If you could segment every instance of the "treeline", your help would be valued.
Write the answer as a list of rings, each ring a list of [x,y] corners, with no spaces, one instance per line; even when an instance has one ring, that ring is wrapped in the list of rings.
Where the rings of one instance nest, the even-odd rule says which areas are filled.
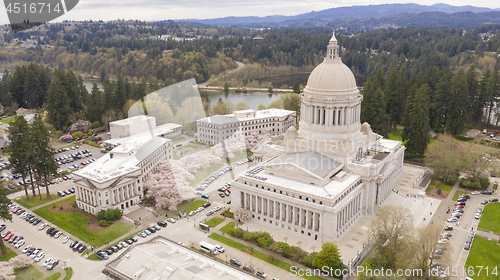
[[[409,81],[405,78],[408,74],[405,68],[391,70],[386,76],[381,69],[368,79],[362,92],[364,98],[362,102],[361,122],[369,122],[374,131],[386,137],[391,129],[396,130],[397,125],[404,125],[403,136],[408,156],[423,155],[429,142],[429,133],[432,128],[437,133],[446,133],[457,135],[465,132],[466,124],[483,122],[491,125],[493,117],[500,117],[500,112],[496,108],[495,103],[500,94],[500,75],[498,69],[488,70],[478,79],[474,65],[466,71],[461,68],[455,74],[448,68],[444,68],[440,71],[433,65],[425,71],[421,71],[418,75],[413,75]]]
[[[159,83],[156,79],[152,79],[148,84],[144,78],[140,82],[134,83],[119,75],[115,81],[104,80],[102,90],[94,83],[92,91],[88,92],[81,77],[74,74],[72,70],[64,70],[56,68],[55,72],[49,68],[32,63],[28,66],[18,67],[11,73],[7,70],[0,81],[0,101],[5,107],[6,113],[13,113],[20,107],[32,109],[40,109],[47,112],[47,121],[57,130],[62,131],[74,121],[81,118],[93,122],[97,121],[105,125],[112,121],[127,117],[128,111],[134,103],[142,98],[148,93],[161,89],[167,85]],[[175,102],[174,97],[171,102]],[[176,103],[171,105],[175,107]]]

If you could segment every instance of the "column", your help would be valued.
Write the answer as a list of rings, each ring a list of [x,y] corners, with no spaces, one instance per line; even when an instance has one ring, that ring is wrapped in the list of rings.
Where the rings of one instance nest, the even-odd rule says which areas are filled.
[[[286,223],[286,209],[287,205],[282,203],[281,206],[281,213],[280,217],[281,221],[285,221]]]
[[[337,112],[337,108],[334,108],[332,109],[333,113],[333,122],[332,122],[335,127],[337,124],[337,118],[338,120]]]
[[[323,116],[322,112],[322,108],[321,107],[317,107],[318,115],[318,120],[317,124],[321,124],[322,122],[322,114]]]
[[[268,201],[269,205],[269,217],[273,218],[274,216],[274,209],[273,204],[274,206],[274,201],[272,200],[270,200]]]
[[[275,202],[275,218],[278,219],[280,218],[280,203],[276,201]]]
[[[317,122],[317,113],[316,106],[312,106],[313,112],[313,122],[311,123],[316,124]]]
[[[266,216],[268,215],[267,203],[267,199],[263,198],[262,199],[263,215]]]
[[[326,118],[325,122],[328,127],[330,127],[332,125],[331,121],[332,123],[331,118],[331,108],[327,108],[326,111]]]
[[[316,229],[316,222],[317,224],[316,219],[316,213],[314,212],[312,212],[312,230],[315,231]]]
[[[310,221],[311,223],[310,216],[310,211],[306,210],[306,229],[309,229]]]
[[[245,209],[245,194],[244,192],[240,192],[241,208]]]
[[[291,224],[293,219],[293,206],[289,205],[288,208],[287,214],[288,218],[287,222]]]

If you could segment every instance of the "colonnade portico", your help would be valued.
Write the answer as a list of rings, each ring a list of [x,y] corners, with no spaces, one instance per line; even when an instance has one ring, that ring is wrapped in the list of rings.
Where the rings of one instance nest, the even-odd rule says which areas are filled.
[[[319,235],[321,234],[321,229],[322,209],[312,209],[309,207],[302,206],[297,202],[288,202],[272,197],[264,197],[251,193],[242,191],[239,193],[240,197],[240,206],[250,212],[254,219],[287,229],[298,233],[307,235],[317,240]]]
[[[324,125],[330,127],[330,126],[349,125],[361,122],[359,121],[361,104],[357,104],[351,107],[347,106],[337,107],[338,106],[333,107],[321,105],[305,105],[305,103],[302,103],[301,109],[303,113],[301,115],[301,121],[311,124]]]

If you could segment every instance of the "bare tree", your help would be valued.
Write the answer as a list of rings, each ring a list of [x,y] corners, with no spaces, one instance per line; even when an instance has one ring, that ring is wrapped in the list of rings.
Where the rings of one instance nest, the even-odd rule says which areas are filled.
[[[415,253],[414,260],[413,268],[422,270],[422,276],[413,275],[419,277],[425,277],[420,279],[432,279],[430,278],[425,278],[430,276],[429,269],[429,259],[431,259],[433,252],[436,248],[436,242],[438,241],[440,229],[438,226],[432,225],[428,225],[427,227],[418,229],[416,232],[416,236],[413,239],[412,246]]]
[[[234,214],[235,214],[235,219],[239,220],[243,222],[247,221],[250,217],[250,215],[249,211],[241,207],[237,209]]]
[[[461,162],[461,157],[462,147],[460,143],[454,139],[449,135],[440,135],[437,139],[437,143],[431,145],[425,154],[426,160],[426,164],[433,169],[433,172],[436,177],[445,181],[448,181],[448,183],[453,183],[458,178],[459,174],[459,165]]]

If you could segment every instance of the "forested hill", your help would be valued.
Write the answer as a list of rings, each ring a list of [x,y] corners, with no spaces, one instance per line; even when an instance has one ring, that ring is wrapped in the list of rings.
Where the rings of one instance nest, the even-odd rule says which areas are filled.
[[[325,24],[333,21],[338,22],[348,22],[357,21],[354,19],[364,19],[364,20],[376,18],[390,21],[392,16],[405,14],[405,16],[416,14],[423,14],[424,19],[428,15],[431,19],[435,13],[454,14],[461,18],[467,12],[481,14],[474,17],[479,20],[483,19],[482,23],[474,26],[475,27],[483,24],[488,23],[486,13],[494,11],[500,11],[487,8],[470,6],[454,6],[441,3],[429,6],[409,3],[411,4],[389,4],[343,7],[333,8],[301,14],[293,16],[283,16],[277,15],[273,16],[259,17],[254,16],[250,17],[237,17],[233,16],[213,19],[189,19],[185,21],[188,21],[214,25],[264,26],[324,26]],[[414,26],[426,26],[424,25],[411,25]],[[451,26],[442,25],[448,27],[455,27]]]

